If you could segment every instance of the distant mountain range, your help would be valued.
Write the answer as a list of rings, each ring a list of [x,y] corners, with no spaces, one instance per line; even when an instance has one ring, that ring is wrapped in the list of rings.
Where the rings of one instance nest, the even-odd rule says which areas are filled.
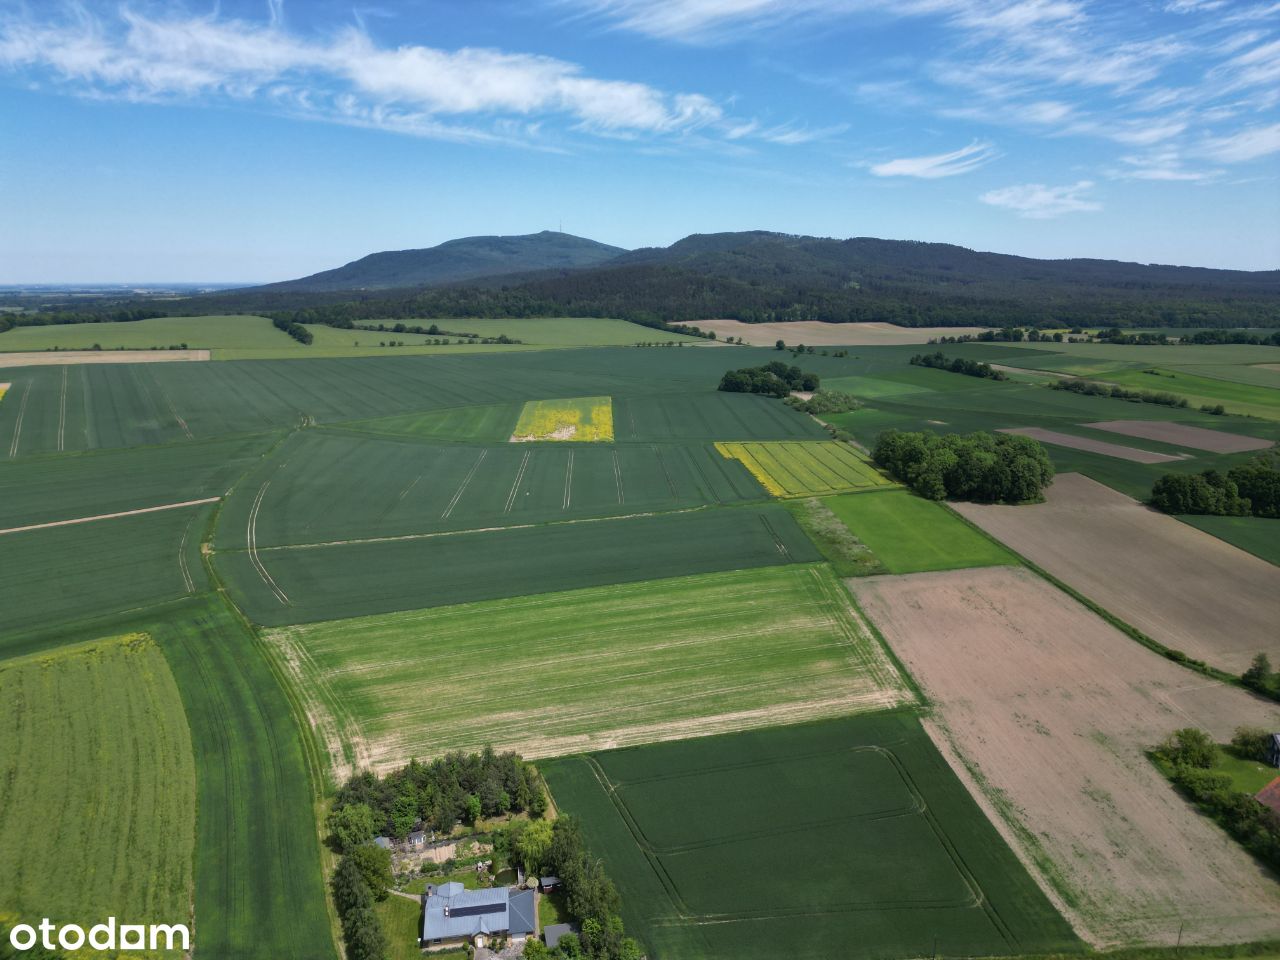
[[[816,319],[832,322],[886,321],[906,325],[1087,325],[1209,327],[1280,327],[1280,270],[1251,272],[1087,259],[1039,260],[936,243],[860,238],[842,240],[754,231],[691,235],[667,247],[629,251],[561,233],[459,239],[427,249],[373,254],[340,268],[292,281],[193,298],[182,305],[183,312],[260,312],[300,321],[342,325],[372,319],[540,316],[611,316],[656,326],[724,316],[750,322]]]
[[[298,279],[271,284],[256,289],[269,291],[320,292],[393,289],[440,285],[476,279],[551,269],[575,269],[599,265],[626,252],[620,248],[562,233],[543,231],[535,234],[516,236],[485,236],[456,239],[428,248],[374,253],[340,267]]]

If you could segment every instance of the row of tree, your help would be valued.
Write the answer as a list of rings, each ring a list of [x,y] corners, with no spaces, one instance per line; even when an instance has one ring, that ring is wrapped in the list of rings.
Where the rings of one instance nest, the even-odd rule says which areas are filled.
[[[369,770],[355,775],[338,790],[328,823],[335,847],[346,851],[379,835],[402,838],[420,824],[439,833],[449,833],[458,822],[475,823],[479,818],[526,812],[532,817],[541,817],[548,803],[537,771],[513,752],[495,753],[490,746],[479,753],[455,752],[426,764],[413,759],[407,766],[380,777]]]
[[[284,332],[297,341],[305,345],[310,345],[313,341],[313,334],[302,325],[298,323],[282,318],[274,318],[273,323],[276,328]]]
[[[901,482],[926,498],[1016,503],[1039,500],[1054,475],[1054,467],[1042,444],[1030,437],[982,432],[962,435],[889,430],[879,435],[873,453],[875,460]]]
[[[1181,408],[1188,407],[1188,400],[1171,393],[1129,389],[1116,385],[1112,385],[1076,378],[1058,380],[1051,384],[1052,389],[1062,390],[1088,396],[1099,396],[1135,402],[1149,403]]]
[[[786,397],[793,391],[817,391],[821,382],[817,374],[803,371],[798,366],[790,366],[780,361],[773,361],[762,366],[728,371],[722,377],[718,387],[719,391],[750,393],[778,397]]]
[[[1280,455],[1272,452],[1254,458],[1246,463],[1232,467],[1224,474],[1212,469],[1196,474],[1169,473],[1159,478],[1153,486],[1150,504],[1165,513],[1236,516],[1255,516],[1280,520]]]
[[[385,900],[390,876],[390,864],[388,852],[372,846],[358,848],[342,857],[331,881],[331,889],[341,924],[347,960],[385,960],[391,946],[374,907],[375,900]],[[370,868],[362,865],[359,855],[365,851],[371,851],[380,864],[385,854],[386,880],[375,865],[372,883],[369,876]]]
[[[910,364],[938,369],[969,376],[1003,381],[1009,379],[1003,372],[995,369],[989,364],[959,357],[948,359],[940,350],[931,354],[915,354],[910,359]]]
[[[1177,731],[1154,751],[1157,758],[1166,764],[1177,787],[1257,857],[1275,868],[1280,867],[1280,817],[1249,793],[1235,789],[1230,774],[1213,770],[1219,759],[1220,749],[1206,733],[1194,728],[1185,728]],[[1242,727],[1236,734],[1231,746],[1238,755],[1251,757],[1265,747],[1265,731]]]

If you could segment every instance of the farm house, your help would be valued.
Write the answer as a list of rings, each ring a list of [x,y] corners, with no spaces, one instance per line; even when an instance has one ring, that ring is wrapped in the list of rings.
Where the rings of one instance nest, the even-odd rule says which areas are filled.
[[[421,943],[427,949],[455,948],[470,943],[480,947],[492,936],[508,937],[518,942],[536,931],[536,904],[534,891],[508,888],[466,890],[460,882],[445,883],[425,898]]]

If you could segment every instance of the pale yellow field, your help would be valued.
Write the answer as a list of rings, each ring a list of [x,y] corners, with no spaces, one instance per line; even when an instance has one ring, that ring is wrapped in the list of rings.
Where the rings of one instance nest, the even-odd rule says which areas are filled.
[[[891,482],[881,474],[856,450],[848,444],[832,441],[778,442],[717,442],[716,447],[723,457],[739,460],[774,497],[812,496],[855,491],[891,486]]]
[[[612,441],[614,437],[611,397],[605,396],[548,400],[530,401],[525,404],[511,438],[512,443],[540,440],[589,442]]]

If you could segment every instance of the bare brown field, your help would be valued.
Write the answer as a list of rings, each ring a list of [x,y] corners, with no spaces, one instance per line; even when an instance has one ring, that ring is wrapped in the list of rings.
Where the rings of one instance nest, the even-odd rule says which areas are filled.
[[[1170,422],[1137,420],[1119,420],[1082,424],[1086,427],[1143,439],[1147,439],[1218,453],[1233,453],[1264,449],[1274,445],[1270,440]]]
[[[135,363],[192,361],[207,361],[211,359],[211,351],[206,349],[191,349],[187,350],[120,350],[84,351],[58,350],[0,353],[0,368],[31,366],[82,364]]]
[[[1242,672],[1257,653],[1266,651],[1275,663],[1280,657],[1280,568],[1204,532],[1151,509],[1078,473],[1060,474],[1046,492],[1046,503],[1013,507],[955,503],[959,513],[1117,617],[1166,646],[1237,674]]]
[[[1203,680],[1137,643],[1026,568],[998,568],[851,579],[848,586],[935,705],[927,726],[936,743],[1026,865],[1082,935],[1096,945],[1238,942],[1280,936],[1280,886],[1239,846],[1180,797],[1143,754],[1173,729],[1194,724],[1225,740],[1238,724],[1280,727],[1280,709],[1235,688]]]
[[[1074,449],[1079,449],[1133,462],[1148,464],[1175,461],[1182,459],[1177,456],[1150,451],[1035,427],[1005,428],[997,432],[1030,437],[1043,442]]]
[[[924,344],[931,338],[942,336],[975,335],[989,328],[981,327],[903,327],[881,322],[836,324],[817,321],[802,321],[754,324],[728,319],[697,320],[694,324],[704,331],[713,330],[721,338],[741,336],[746,343],[759,346],[773,346],[779,338],[789,345],[803,344],[814,346]]]

